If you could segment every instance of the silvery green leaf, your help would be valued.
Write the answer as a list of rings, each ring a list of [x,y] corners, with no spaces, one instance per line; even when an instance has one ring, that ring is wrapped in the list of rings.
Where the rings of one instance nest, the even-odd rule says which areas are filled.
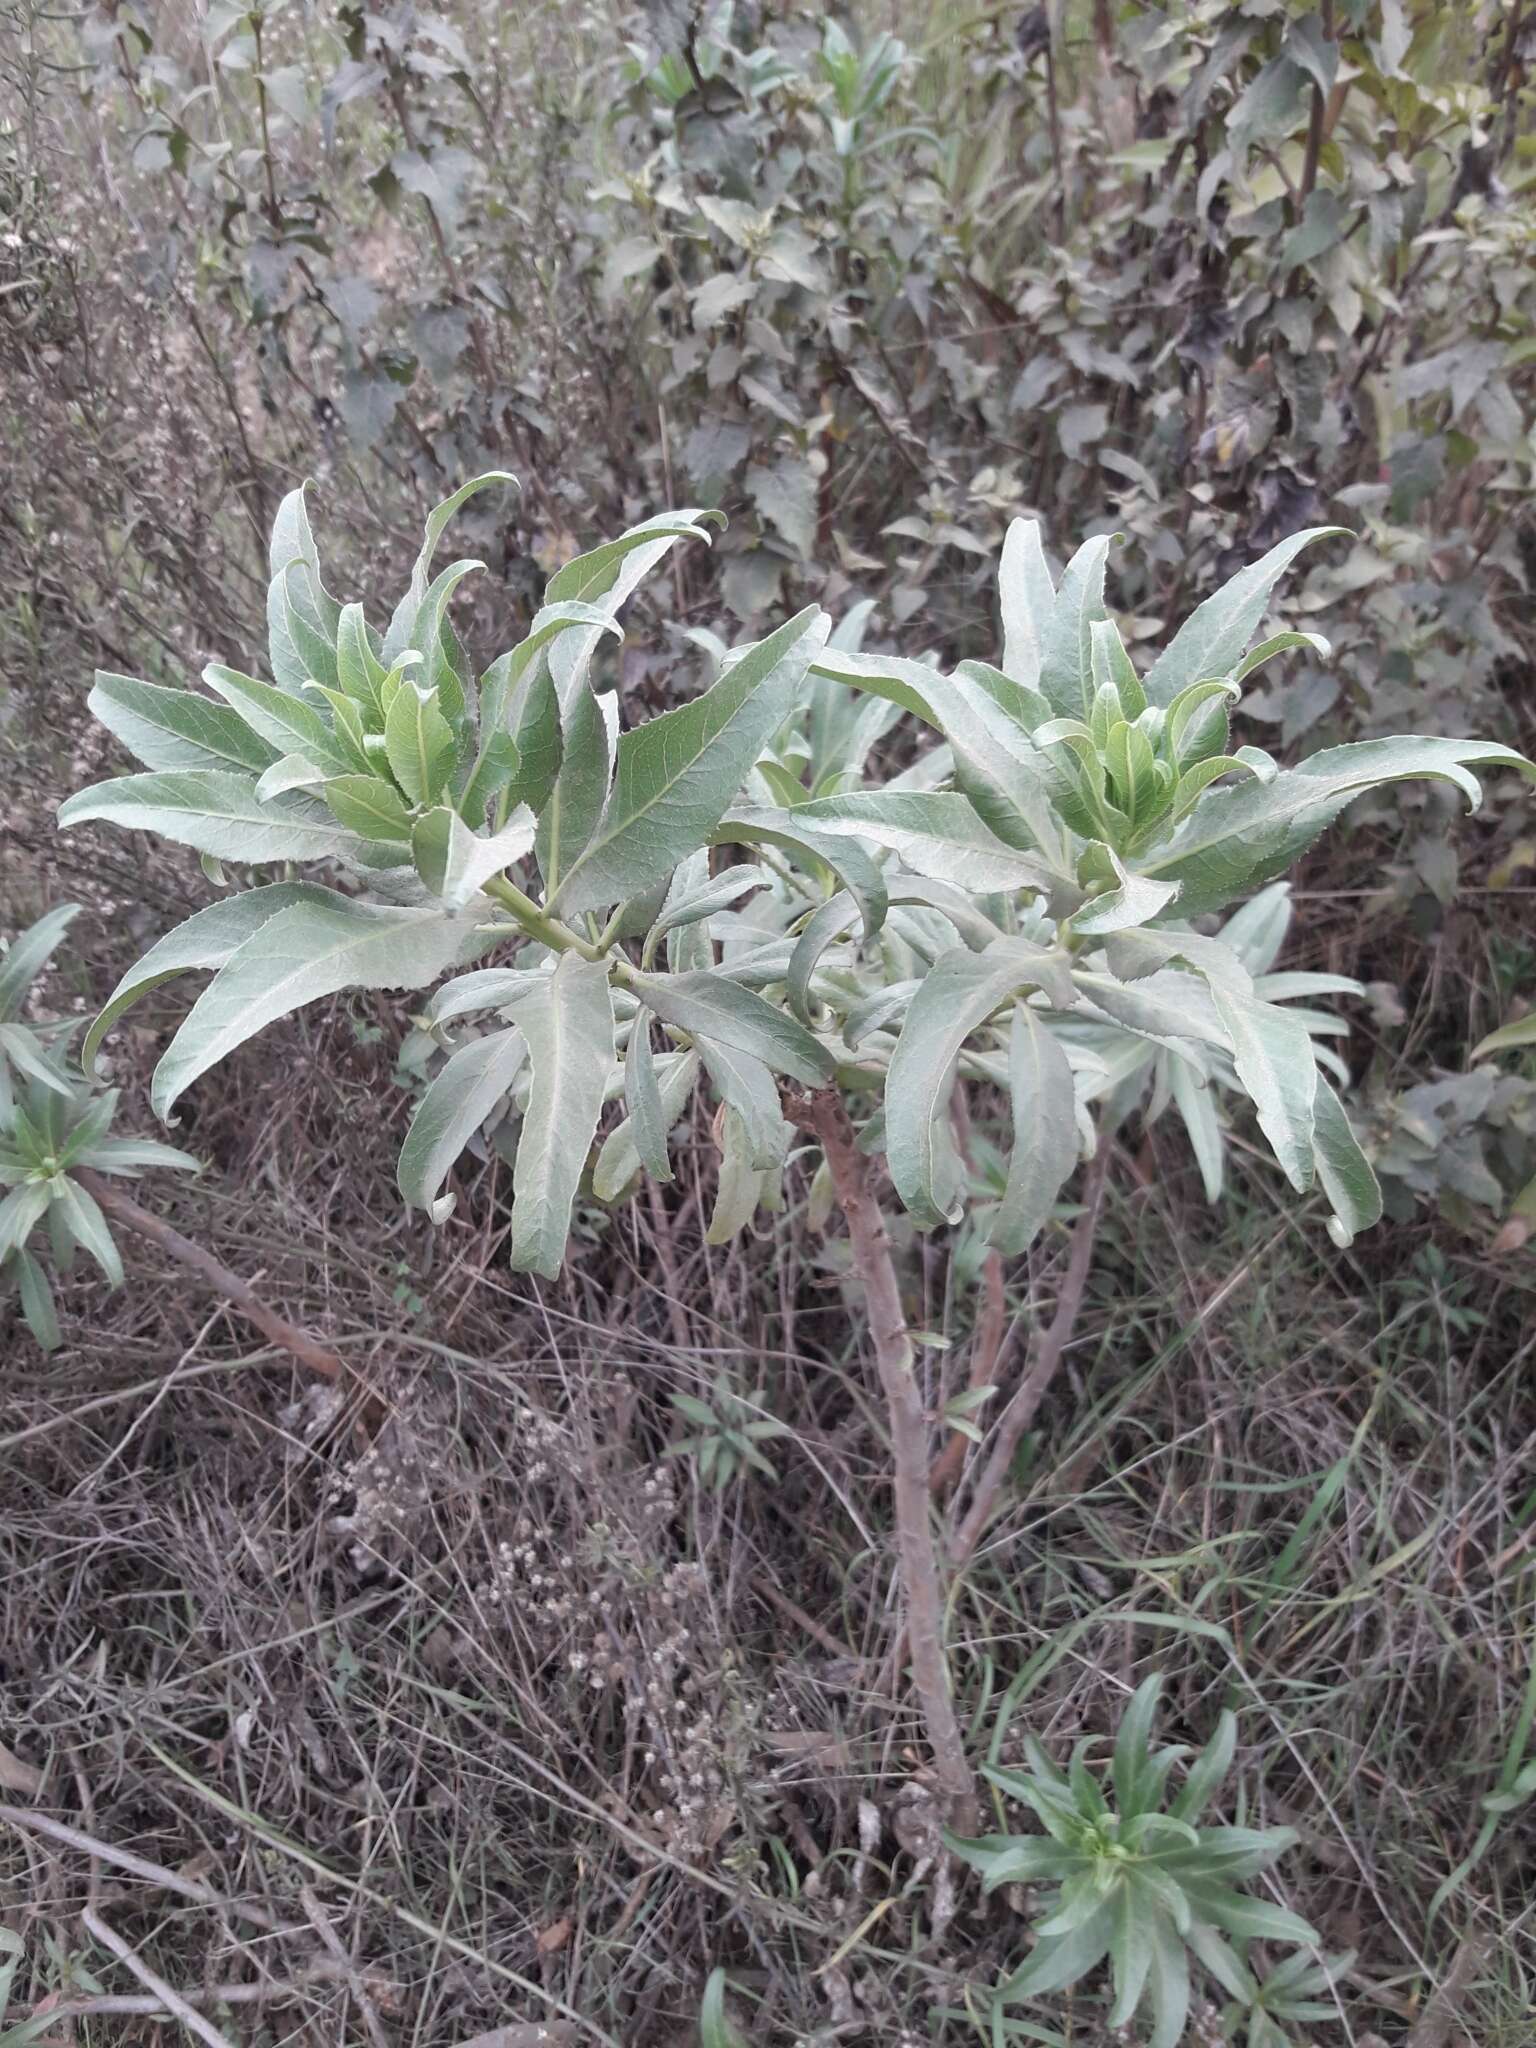
[[[306,900],[282,909],[251,934],[225,961],[188,1015],[154,1072],[150,1100],[163,1120],[187,1086],[271,1022],[321,998],[348,988],[391,989],[426,987],[459,960],[474,942],[473,922],[453,919],[443,912],[374,905],[327,893],[323,901]]]
[[[1290,1182],[1300,1192],[1306,1192],[1314,1182],[1314,1105],[1319,1079],[1306,1026],[1289,1013],[1212,979],[1210,984],[1213,1003],[1231,1039],[1233,1061],[1239,1080],[1253,1102],[1259,1122]]]
[[[1283,631],[1272,636],[1247,653],[1232,673],[1234,682],[1240,684],[1262,665],[1279,653],[1304,646],[1325,660],[1331,655],[1331,645],[1324,636],[1309,631]]]
[[[255,734],[278,754],[298,753],[338,774],[350,771],[354,764],[318,713],[304,699],[212,662],[203,671],[203,679],[239,715]]]
[[[494,1009],[504,1013],[546,981],[551,970],[547,968],[511,968],[502,967],[475,970],[456,977],[434,993],[427,1009],[428,1021],[436,1027],[463,1017]]]
[[[715,844],[769,845],[784,851],[798,864],[814,873],[821,867],[830,871],[859,905],[866,940],[875,937],[883,923],[888,909],[888,889],[883,873],[868,853],[852,838],[817,831],[798,816],[801,805],[788,810],[752,805],[735,805],[726,812],[713,837]]]
[[[644,958],[647,965],[661,940],[669,931],[705,920],[739,900],[744,895],[772,884],[773,876],[760,866],[736,865],[711,878],[706,884],[665,905],[646,935]]]
[[[481,752],[475,763],[475,774],[480,773],[487,749],[502,735],[514,742],[519,756],[519,795],[537,813],[542,811],[559,768],[562,750],[561,708],[546,659],[551,641],[566,632],[582,627],[624,638],[616,621],[600,607],[575,600],[545,605],[535,616],[525,641],[493,662],[480,679]]]
[[[413,858],[424,885],[453,911],[465,908],[488,881],[528,855],[533,847],[536,826],[531,812],[519,807],[500,831],[485,837],[477,836],[452,809],[438,806],[417,819],[410,834]]]
[[[612,693],[599,698],[584,686],[574,696],[567,710],[563,754],[555,781],[538,819],[536,847],[547,900],[553,905],[561,883],[592,842],[602,820],[612,786],[618,735],[618,705]]]
[[[1279,881],[1268,886],[1238,908],[1223,923],[1220,933],[1221,941],[1236,954],[1253,977],[1265,975],[1279,956],[1292,920],[1293,912],[1289,881]]]
[[[354,603],[343,606],[339,618],[336,651],[339,688],[366,710],[371,722],[376,724],[383,716],[382,688],[387,671],[376,654],[361,604]]]
[[[831,1056],[801,1023],[749,989],[713,970],[701,970],[678,974],[633,976],[628,984],[641,1001],[672,1027],[748,1054],[807,1086],[825,1085],[835,1067]]]
[[[359,842],[324,811],[296,795],[258,802],[253,778],[211,769],[138,774],[93,786],[66,799],[57,812],[61,829],[96,819],[156,834],[222,860],[258,864],[284,860],[308,861],[351,854]]]
[[[767,1170],[780,1166],[787,1153],[791,1128],[783,1117],[777,1086],[767,1065],[753,1055],[701,1036],[697,1041],[713,1090],[739,1119],[748,1156],[754,1169]]]
[[[727,1107],[721,1122],[721,1146],[716,1193],[704,1241],[712,1246],[730,1243],[751,1220],[763,1192],[765,1172],[755,1164],[751,1142],[744,1122],[734,1109]]]
[[[467,1144],[515,1082],[529,1052],[521,1030],[511,1027],[471,1041],[456,1050],[429,1083],[415,1110],[398,1160],[397,1181],[406,1204],[425,1210],[440,1224],[452,1211],[452,1198],[440,1199],[442,1183]]]
[[[182,1150],[154,1140],[113,1138],[107,1137],[84,1147],[70,1158],[70,1165],[80,1165],[111,1175],[133,1178],[148,1170],[202,1171],[202,1163],[192,1155]]]
[[[1144,680],[1149,703],[1167,707],[1189,685],[1203,678],[1225,676],[1237,668],[1266,610],[1272,590],[1298,553],[1319,539],[1349,533],[1347,529],[1326,526],[1307,529],[1290,536],[1230,580],[1221,590],[1203,602],[1178,630]]]
[[[279,883],[244,891],[206,907],[161,939],[121,978],[87,1032],[81,1051],[82,1068],[91,1073],[102,1041],[122,1014],[144,994],[187,971],[221,967],[242,944],[281,911],[303,903],[326,903],[336,900],[331,892],[307,883]]]
[[[1347,1248],[1356,1234],[1375,1225],[1382,1213],[1382,1194],[1373,1170],[1355,1136],[1342,1102],[1326,1079],[1318,1075],[1314,1103],[1313,1142],[1318,1178],[1334,1212],[1328,1225],[1330,1235],[1341,1248]]]
[[[1055,604],[1055,589],[1043,550],[1039,522],[1015,518],[1007,530],[1000,563],[999,584],[1003,634],[1002,669],[1007,676],[1030,691],[1038,690],[1044,644]]]
[[[472,573],[484,569],[485,563],[468,557],[452,564],[434,579],[422,597],[413,626],[413,640],[422,650],[424,666],[421,683],[438,693],[439,703],[451,724],[460,718],[465,708],[464,684],[445,644],[451,635],[446,614],[447,601],[459,582]]]
[[[921,1228],[957,1221],[963,1208],[957,1162],[946,1144],[948,1104],[955,1071],[966,1040],[992,1013],[1027,990],[1044,989],[1063,1006],[1073,998],[1061,956],[1021,940],[1003,939],[980,955],[961,946],[940,956],[921,983],[910,1004],[890,1062],[885,1093],[888,1163],[897,1194]]]
[[[1066,1055],[1037,1013],[1025,1003],[1014,1004],[1008,1057],[1013,1143],[1004,1195],[996,1208],[987,1234],[989,1242],[1007,1258],[1025,1252],[1048,1222],[1062,1188],[1078,1161],[1074,1081]]]
[[[788,817],[821,836],[852,836],[893,851],[915,873],[962,887],[974,894],[1030,889],[1049,894],[1060,880],[1037,856],[1005,844],[987,827],[968,798],[956,792],[909,792],[882,790],[815,799],[796,807]]]
[[[631,1129],[629,1143],[638,1161],[656,1180],[667,1183],[672,1177],[667,1141],[682,1100],[669,1113],[664,1105],[651,1041],[649,1013],[641,1007],[633,1021],[625,1062],[625,1095]]]
[[[123,1285],[124,1274],[120,1255],[105,1218],[93,1196],[75,1180],[64,1175],[53,1183],[50,1215],[79,1247],[89,1255],[100,1268],[110,1289]]]
[[[320,788],[329,778],[331,771],[320,767],[300,753],[284,755],[263,772],[255,785],[255,796],[262,802],[289,791]]]
[[[19,1250],[49,1207],[51,1198],[50,1188],[46,1183],[24,1182],[0,1198],[0,1263],[9,1258]]]
[[[147,768],[153,771],[202,768],[251,770],[259,774],[274,759],[274,750],[232,709],[188,690],[168,688],[98,669],[87,709]]]
[[[411,837],[413,818],[394,784],[380,776],[348,774],[329,778],[322,791],[327,806],[342,825],[369,841],[407,844]]]
[[[390,770],[409,801],[418,805],[435,803],[451,776],[456,756],[456,739],[434,692],[421,690],[408,677],[394,694],[385,719],[385,740]]]
[[[1112,1929],[1112,1906],[1107,1898],[1099,1910],[1069,1933],[1042,1941],[1032,1950],[1026,1962],[1000,1986],[997,1995],[1004,2004],[1036,1998],[1071,1985],[1097,1967],[1108,1950]]]
[[[1138,860],[1138,872],[1181,884],[1180,914],[1193,919],[1278,876],[1300,856],[1355,796],[1388,783],[1422,776],[1452,781],[1475,807],[1482,793],[1470,767],[1508,767],[1536,781],[1536,767],[1510,748],[1494,743],[1422,735],[1360,742],[1322,751],[1267,783],[1253,782],[1207,791],[1171,839]]]
[[[24,1248],[18,1248],[13,1256],[23,1317],[40,1347],[45,1353],[57,1350],[62,1340],[53,1293],[45,1275],[35,1258]]]
[[[1127,931],[1149,923],[1171,905],[1179,893],[1178,885],[1158,882],[1128,871],[1118,855],[1103,842],[1091,842],[1115,878],[1115,884],[1071,914],[1070,929],[1080,936],[1100,936]]]
[[[630,1113],[605,1140],[593,1170],[593,1190],[599,1201],[612,1202],[642,1169],[663,1184],[673,1179],[667,1142],[695,1087],[699,1066],[699,1055],[691,1050],[651,1056],[647,1014],[642,1010],[636,1017],[628,1048],[625,1072],[626,1102]]]
[[[1075,553],[1064,570],[1041,645],[1041,664],[1038,686],[1059,717],[1086,718],[1092,703],[1091,626],[1107,617],[1103,597],[1106,559],[1112,536],[1097,536],[1086,541]]]
[[[0,952],[0,1022],[8,1022],[19,1016],[25,996],[56,950],[73,920],[80,914],[81,905],[63,903],[47,911]]]
[[[281,500],[270,539],[267,608],[270,658],[273,676],[281,689],[297,692],[312,672],[292,639],[289,620],[296,611],[316,633],[334,638],[340,611],[323,587],[318,554],[305,506],[304,483]]]
[[[948,677],[926,664],[893,657],[843,653],[827,649],[813,663],[815,673],[894,702],[941,733],[950,745],[955,777],[989,828],[1008,845],[1039,849],[1049,860],[1059,856],[1060,836],[1049,805],[1050,771],[1027,735],[974,676],[960,671]]]
[[[1190,1998],[1190,1980],[1187,1951],[1184,1942],[1168,1919],[1154,1911],[1148,1912],[1148,1924],[1152,1932],[1153,1954],[1147,1982],[1153,2008],[1154,2022],[1147,2048],[1180,2048],[1186,2037]]]
[[[489,471],[469,481],[433,509],[426,519],[423,545],[414,566],[408,591],[396,607],[383,643],[382,660],[386,666],[393,665],[404,651],[418,644],[415,635],[417,616],[431,580],[431,564],[441,537],[451,519],[467,500],[482,490],[494,484],[517,485],[517,479],[507,472]],[[427,659],[432,660],[433,649],[425,649]]]
[[[1208,1202],[1214,1204],[1220,1199],[1224,1180],[1225,1142],[1215,1104],[1213,1090],[1183,1061],[1169,1061],[1168,1082],[1173,1099],[1187,1132]]]
[[[812,651],[825,637],[828,622],[811,606],[747,652],[703,695],[620,736],[616,781],[600,826],[564,874],[550,905],[564,914],[605,907],[636,893],[671,871],[684,856],[708,842],[768,737],[782,721],[803,680]]]
[[[811,980],[826,950],[849,931],[858,920],[857,906],[849,892],[842,891],[818,906],[806,921],[796,940],[786,975],[786,988],[791,1007],[802,1022],[811,1025]]]
[[[66,1073],[54,1065],[33,1033],[17,1023],[0,1023],[0,1068],[8,1060],[19,1072],[56,1095],[69,1098],[75,1093],[76,1085]]]
[[[291,564],[282,581],[282,602],[288,639],[304,670],[306,679],[332,689],[337,688],[339,681],[333,630],[330,634],[319,629],[311,622],[297,593],[308,586],[308,576],[302,564]]]
[[[607,966],[563,953],[545,988],[526,997],[518,1006],[518,1021],[527,1039],[532,1063],[532,1078],[514,1166],[511,1260],[514,1269],[556,1278],[563,1262],[573,1203],[602,1112],[613,1055],[613,1006]]]
[[[719,516],[705,511],[685,509],[661,515],[559,568],[546,587],[546,604],[560,604],[572,599],[593,605],[612,617],[649,571],[657,565],[680,539],[711,540],[707,525],[700,523]],[[549,648],[549,667],[564,714],[585,674],[604,628],[594,626],[563,635]]]
[[[1204,982],[1191,975],[1168,970],[1159,971],[1129,985],[1092,969],[1074,968],[1073,985],[1093,1008],[1125,1028],[1164,1041],[1190,1040],[1230,1052],[1230,1038]]]

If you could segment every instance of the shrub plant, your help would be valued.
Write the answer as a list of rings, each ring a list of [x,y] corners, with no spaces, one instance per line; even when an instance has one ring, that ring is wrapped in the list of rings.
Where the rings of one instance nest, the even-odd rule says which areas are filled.
[[[383,628],[327,591],[301,490],[285,499],[272,534],[268,681],[213,663],[199,692],[99,674],[90,704],[144,768],[69,797],[60,818],[150,831],[253,874],[155,945],[117,987],[86,1038],[87,1058],[131,1002],[179,973],[213,973],[155,1070],[151,1098],[162,1117],[222,1058],[281,1016],[346,988],[434,990],[425,1014],[451,1051],[417,1106],[399,1158],[403,1197],[441,1221],[453,1206],[445,1185],[466,1142],[507,1104],[516,1124],[509,1250],[516,1269],[558,1275],[584,1191],[612,1203],[643,1175],[670,1178],[669,1135],[697,1087],[718,1103],[719,1185],[711,1235],[728,1236],[776,1193],[798,1131],[844,1216],[889,1416],[896,1530],[912,1669],[940,1781],[962,1827],[974,1811],[970,1773],[947,1683],[928,1478],[928,1427],[876,1179],[878,1158],[905,1213],[924,1231],[975,1213],[1000,1255],[1021,1254],[1045,1225],[1068,1178],[1147,1085],[1178,1101],[1211,1183],[1219,1148],[1211,1085],[1246,1099],[1296,1194],[1320,1190],[1339,1244],[1378,1219],[1379,1189],[1316,1044],[1317,1022],[1286,1004],[1334,985],[1269,974],[1281,901],[1267,891],[1357,794],[1409,776],[1444,777],[1476,802],[1475,766],[1532,771],[1506,745],[1417,735],[1326,750],[1289,769],[1231,735],[1231,711],[1258,667],[1318,638],[1285,630],[1252,645],[1280,575],[1326,528],[1290,536],[1195,609],[1144,672],[1133,662],[1103,596],[1109,537],[1089,538],[1054,578],[1035,524],[1014,524],[1001,563],[1002,656],[955,669],[867,653],[813,605],[749,646],[719,651],[708,688],[635,724],[597,664],[626,598],[679,543],[708,537],[704,513],[665,513],[559,569],[525,638],[477,673],[449,621],[450,596],[477,563],[432,567],[452,513],[496,474],[470,483],[434,511],[410,582]],[[954,1123],[958,1096],[1013,1132],[1002,1186],[975,1187]],[[955,1545],[963,1558],[997,1503],[1020,1424],[1005,1410]]]

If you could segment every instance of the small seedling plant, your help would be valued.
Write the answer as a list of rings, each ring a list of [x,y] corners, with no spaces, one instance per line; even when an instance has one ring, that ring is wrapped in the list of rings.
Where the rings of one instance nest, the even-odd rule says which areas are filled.
[[[56,1300],[45,1260],[59,1273],[69,1274],[82,1252],[99,1267],[110,1288],[123,1284],[123,1264],[112,1230],[89,1184],[94,1174],[134,1178],[155,1167],[197,1172],[200,1163],[186,1153],[159,1141],[111,1135],[120,1092],[95,1090],[63,1056],[73,1025],[62,1020],[26,1021],[29,995],[66,936],[79,906],[61,905],[46,913],[0,954],[0,1190],[0,1297],[15,1296],[28,1329],[45,1353],[58,1349],[61,1339]]]
[[[1224,1711],[1208,1744],[1193,1756],[1181,1746],[1155,1746],[1152,1737],[1161,1681],[1156,1674],[1141,1684],[1120,1720],[1108,1773],[1094,1764],[1095,1737],[1080,1740],[1063,1770],[1031,1735],[1025,1736],[1027,1770],[989,1768],[985,1775],[996,1791],[1030,1810],[1045,1832],[952,1840],[957,1854],[981,1874],[985,1891],[1015,1884],[1041,1888],[1035,1947],[994,1992],[993,2012],[1075,1986],[1108,1961],[1114,1996],[1105,2023],[1123,2029],[1150,2012],[1147,2048],[1178,2048],[1190,2014],[1193,1967],[1209,1976],[1242,2016],[1250,2042],[1290,2048],[1280,2019],[1333,2016],[1333,2006],[1316,2002],[1347,1958],[1317,1959],[1315,1931],[1293,1912],[1250,1894],[1246,1887],[1297,1840],[1291,1829],[1201,1825],[1202,1817],[1231,1769],[1236,1743],[1236,1717]],[[1257,1984],[1245,1958],[1252,1941],[1304,1947]]]
[[[68,798],[62,825],[101,821],[158,834],[250,876],[159,942],[123,979],[86,1037],[86,1060],[132,1002],[180,973],[212,973],[155,1069],[151,1100],[165,1118],[190,1085],[274,1020],[347,988],[433,990],[424,1014],[448,1053],[411,1117],[398,1165],[404,1200],[444,1221],[454,1162],[490,1118],[515,1124],[509,1257],[519,1271],[559,1274],[579,1201],[618,1202],[644,1177],[671,1179],[669,1136],[699,1088],[715,1101],[720,1160],[712,1238],[729,1237],[777,1193],[793,1144],[808,1137],[845,1224],[888,1414],[895,1531],[911,1670],[939,1780],[963,1829],[975,1815],[971,1773],[948,1685],[928,1477],[929,1428],[884,1219],[882,1176],[920,1230],[974,1215],[1000,1255],[1020,1255],[1043,1229],[1072,1171],[1146,1091],[1178,1101],[1210,1181],[1222,1130],[1209,1091],[1245,1098],[1296,1193],[1320,1192],[1339,1243],[1377,1220],[1381,1198],[1308,1021],[1287,1002],[1317,984],[1275,986],[1255,935],[1208,928],[1281,877],[1354,797],[1409,776],[1442,777],[1478,802],[1475,767],[1531,771],[1507,746],[1416,735],[1334,748],[1287,769],[1232,736],[1232,711],[1257,667],[1318,637],[1284,630],[1252,646],[1280,576],[1327,528],[1293,535],[1201,604],[1142,672],[1104,600],[1109,536],[1091,537],[1053,578],[1036,524],[1016,521],[1001,557],[1001,660],[955,668],[862,651],[863,611],[837,627],[813,605],[747,647],[715,647],[713,679],[665,713],[637,721],[596,660],[630,595],[681,544],[708,541],[710,514],[683,510],[650,520],[558,569],[525,638],[477,673],[450,621],[450,597],[478,562],[433,565],[454,513],[501,476],[478,478],[433,511],[409,584],[383,625],[327,591],[302,489],[281,504],[272,539],[267,680],[212,663],[197,690],[98,674],[90,705],[144,768]],[[956,1134],[958,1097],[1008,1150],[1001,1187],[977,1187]],[[1006,1477],[993,1458],[968,1514],[973,1528]],[[916,750],[882,745],[902,721]]]

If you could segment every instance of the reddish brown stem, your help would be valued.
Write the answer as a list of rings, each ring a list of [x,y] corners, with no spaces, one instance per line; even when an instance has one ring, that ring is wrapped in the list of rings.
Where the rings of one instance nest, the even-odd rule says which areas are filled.
[[[1104,1140],[1089,1170],[1082,1211],[1074,1225],[1065,1275],[1055,1314],[998,1425],[996,1436],[969,1508],[952,1539],[951,1552],[956,1569],[963,1567],[974,1553],[1008,1481],[1019,1442],[1034,1419],[1073,1338],[1083,1302],[1108,1174],[1109,1145]]]
[[[93,1171],[79,1168],[75,1175],[108,1217],[159,1247],[197,1276],[210,1292],[230,1302],[276,1346],[290,1353],[302,1366],[336,1383],[352,1372],[340,1355],[266,1306],[247,1282],[206,1251]]]
[[[948,1804],[951,1824],[961,1833],[974,1833],[977,1823],[973,1781],[949,1686],[943,1638],[943,1604],[928,1485],[928,1438],[924,1405],[888,1235],[846,1107],[834,1089],[786,1101],[786,1114],[820,1142],[848,1228],[853,1270],[862,1289],[891,1435],[895,1529],[912,1676],[937,1777]]]
[[[1001,1255],[995,1250],[989,1251],[983,1265],[984,1298],[973,1339],[967,1390],[972,1393],[994,1386],[1003,1361],[1008,1333],[1007,1308]],[[936,1499],[944,1496],[956,1484],[964,1463],[968,1438],[956,1428],[934,1461],[930,1473],[930,1491]]]

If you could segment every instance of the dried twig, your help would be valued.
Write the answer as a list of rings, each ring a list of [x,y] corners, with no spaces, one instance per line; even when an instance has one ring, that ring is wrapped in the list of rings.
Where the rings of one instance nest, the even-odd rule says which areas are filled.
[[[263,1907],[227,1899],[207,1885],[106,1842],[50,1816],[10,1805],[0,1805],[0,1821],[27,1832],[40,1834],[118,1868],[124,1869],[156,1886],[270,1930],[279,1930],[284,1924]]]
[[[149,1968],[128,1944],[91,1907],[85,1907],[81,1917],[85,1930],[110,1951],[187,2029],[211,2048],[234,2048],[228,2038]]]
[[[196,1275],[209,1290],[236,1306],[274,1344],[290,1353],[301,1365],[331,1381],[340,1382],[353,1372],[340,1355],[266,1306],[247,1282],[222,1264],[211,1253],[138,1204],[131,1197],[88,1169],[80,1169],[76,1175],[106,1214],[156,1245]]]

